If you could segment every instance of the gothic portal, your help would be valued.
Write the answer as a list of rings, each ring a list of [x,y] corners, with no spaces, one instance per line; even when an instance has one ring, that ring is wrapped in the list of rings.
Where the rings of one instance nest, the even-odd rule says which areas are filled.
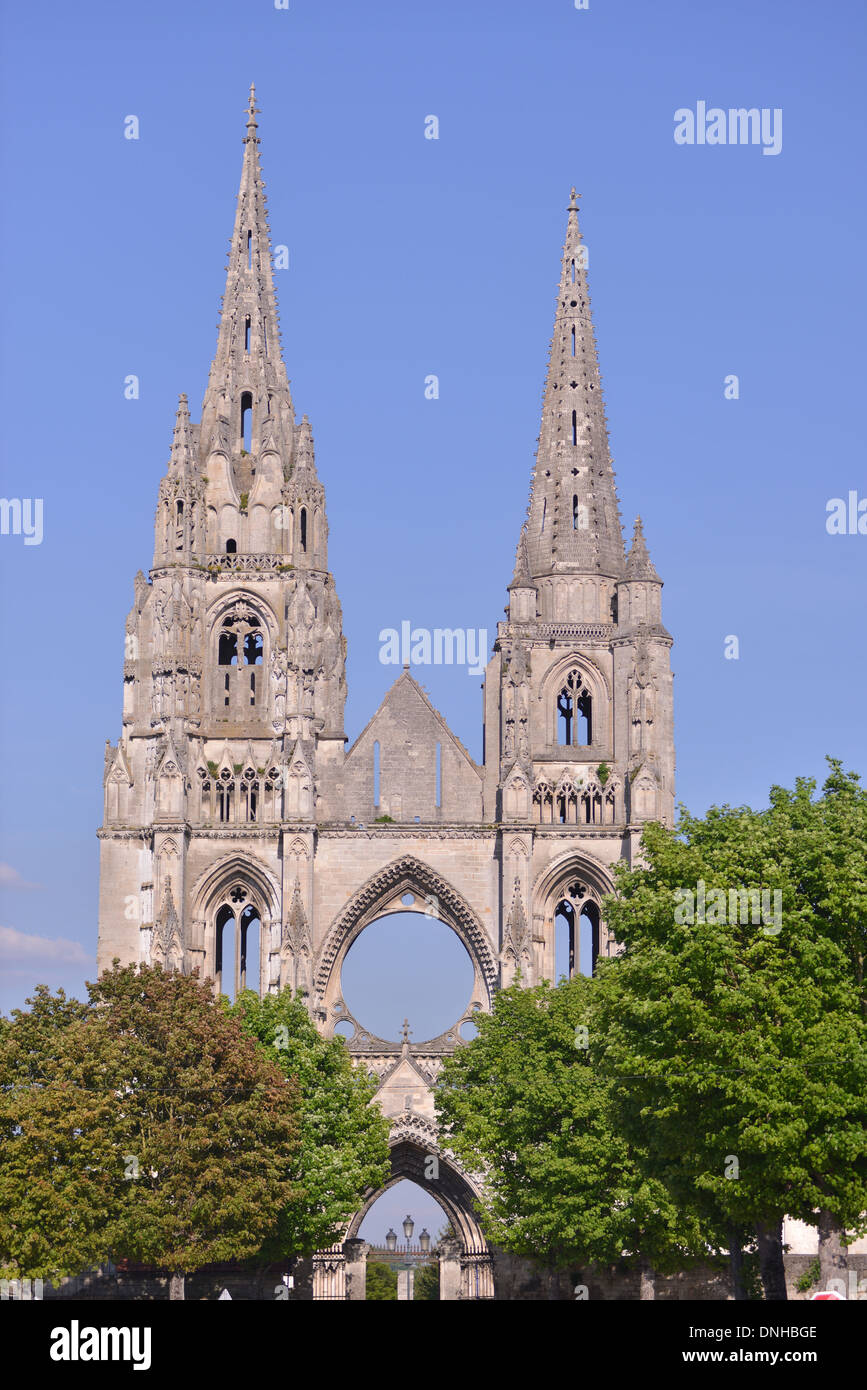
[[[106,745],[101,860],[98,965],[146,960],[211,977],[224,988],[301,989],[323,1034],[348,1024],[350,1051],[381,1083],[379,1101],[393,1121],[394,1176],[412,1176],[422,1154],[439,1154],[430,1087],[444,1056],[460,1045],[460,1027],[519,971],[527,984],[554,977],[556,924],[569,935],[571,968],[579,969],[579,941],[592,940],[592,958],[613,950],[600,906],[618,859],[632,860],[644,820],[673,821],[674,768],[670,636],[661,622],[661,581],[649,557],[640,519],[626,553],[610,456],[576,198],[570,200],[538,449],[526,517],[520,530],[506,620],[500,622],[485,679],[483,764],[476,764],[407,668],[350,746],[344,728],[346,646],[336,585],[328,566],[325,492],[317,473],[310,423],[296,417],[281,350],[253,91],[217,346],[198,425],[181,395],[166,474],[159,485],[151,579],[138,572],[125,638],[123,721],[119,743]],[[397,910],[431,913],[456,931],[474,964],[474,985],[468,1013],[437,1039],[389,1042],[373,1036],[349,1014],[341,994],[341,965],[354,939],[373,921]],[[491,1296],[488,1253],[471,1211],[469,1178],[453,1174],[449,1211],[460,1237],[463,1297]]]

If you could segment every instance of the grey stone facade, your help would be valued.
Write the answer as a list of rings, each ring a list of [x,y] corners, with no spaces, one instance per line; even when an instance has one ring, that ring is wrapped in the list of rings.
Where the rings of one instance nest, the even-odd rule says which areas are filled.
[[[639,520],[628,554],[621,531],[574,190],[569,208],[538,452],[508,600],[485,677],[484,763],[477,765],[406,668],[350,747],[344,729],[346,645],[335,583],[328,564],[325,498],[306,416],[297,422],[281,350],[253,92],[218,341],[198,425],[181,396],[167,471],[159,486],[151,578],[138,573],[126,628],[122,733],[105,755],[98,963],[156,961],[260,990],[303,989],[320,1030],[329,1035],[341,1020],[355,1026],[350,1049],[382,1081],[381,1104],[395,1120],[394,1143],[408,1174],[418,1154],[438,1154],[430,1085],[463,1020],[438,1039],[392,1042],[373,1037],[348,1015],[341,993],[341,965],[353,940],[372,921],[395,910],[431,913],[456,930],[473,960],[475,980],[468,1016],[520,971],[527,983],[554,976],[555,916],[570,925],[577,946],[581,916],[592,928],[595,956],[613,949],[599,909],[616,861],[633,858],[645,819],[672,820],[675,790],[670,637],[661,621],[661,582],[650,559]],[[454,1171],[453,1223],[460,1227],[465,1271],[487,1251],[469,1207],[470,1180]],[[222,960],[221,943],[228,922],[236,922],[234,960]],[[258,978],[248,978],[246,940],[258,940]]]

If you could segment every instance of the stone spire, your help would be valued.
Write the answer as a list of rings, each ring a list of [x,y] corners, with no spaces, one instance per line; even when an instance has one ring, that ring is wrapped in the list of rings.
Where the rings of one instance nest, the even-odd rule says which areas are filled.
[[[648,580],[653,582],[660,583],[660,578],[651,560],[644,535],[642,520],[640,516],[635,519],[633,538],[626,565],[625,576],[627,580]]]
[[[185,478],[195,472],[196,462],[193,434],[187,398],[186,394],[180,394],[177,410],[168,469],[168,477]]]
[[[260,170],[254,86],[250,88],[242,170],[216,349],[203,404],[201,438],[204,453],[217,446],[237,460],[256,456],[267,440],[287,465],[291,455],[294,419],[289,383],[282,358],[264,186]],[[245,448],[243,430],[249,408],[249,439]],[[236,474],[245,475],[256,465],[235,466]],[[239,476],[240,485],[249,484],[250,477]]]
[[[160,483],[155,527],[154,568],[170,565],[190,565],[194,557],[203,555],[205,543],[203,484],[198,466],[196,428],[192,425],[186,394],[180,394],[167,470]]]
[[[316,471],[312,430],[306,413],[296,427],[293,467],[283,489],[284,508],[296,519],[296,533],[293,557],[296,568],[327,571],[327,522],[325,508],[325,491]]]
[[[572,189],[539,439],[532,484],[527,527],[528,559],[532,578],[559,573],[589,574],[617,579],[623,575],[625,557],[613,469],[611,462],[581,232],[579,228],[577,196]]]
[[[521,531],[516,552],[516,557],[512,585],[520,586],[531,582],[529,563],[527,529],[526,521]]]

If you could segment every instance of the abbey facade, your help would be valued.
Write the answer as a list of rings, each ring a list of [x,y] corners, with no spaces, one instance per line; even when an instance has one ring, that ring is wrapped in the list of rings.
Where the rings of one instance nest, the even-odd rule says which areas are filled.
[[[458,1235],[452,1296],[486,1297],[493,1291],[490,1256],[472,1211],[473,1182],[438,1149],[430,1084],[469,1021],[518,970],[527,984],[555,976],[555,930],[569,933],[571,969],[591,968],[579,945],[592,941],[592,957],[613,951],[601,907],[616,862],[634,856],[644,820],[673,818],[674,756],[669,635],[662,622],[660,581],[638,522],[625,550],[610,454],[576,198],[569,206],[537,456],[526,518],[519,525],[515,569],[485,678],[483,762],[477,765],[406,667],[352,743],[345,732],[346,646],[337,587],[329,569],[326,507],[309,420],[296,418],[280,342],[254,97],[250,95],[241,180],[217,345],[198,424],[181,396],[167,470],[159,486],[151,578],[137,573],[125,637],[122,731],[105,755],[98,963],[147,961],[212,978],[223,991],[301,989],[323,1034],[340,1027],[354,1056],[382,1082],[378,1100],[393,1120],[393,1174],[423,1181],[427,1156],[441,1156],[439,1197]],[[465,1016],[440,1038],[392,1042],[370,1035],[341,998],[341,965],[353,941],[371,922],[394,911],[427,913],[454,928],[474,963],[474,986]],[[345,1246],[317,1257],[321,1296],[342,1296],[358,1266],[360,1212],[348,1230]]]

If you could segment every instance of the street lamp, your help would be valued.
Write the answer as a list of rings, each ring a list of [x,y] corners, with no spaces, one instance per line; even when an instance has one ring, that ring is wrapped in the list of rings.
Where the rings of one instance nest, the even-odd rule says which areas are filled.
[[[430,1250],[431,1238],[426,1229],[423,1229],[419,1237],[419,1245],[422,1251],[426,1253]]]
[[[408,1244],[410,1242],[414,1229],[414,1223],[410,1215],[407,1215],[403,1223],[403,1230]]]
[[[385,1238],[386,1249],[391,1252],[395,1251],[397,1242],[397,1236],[393,1229],[390,1229]]]

